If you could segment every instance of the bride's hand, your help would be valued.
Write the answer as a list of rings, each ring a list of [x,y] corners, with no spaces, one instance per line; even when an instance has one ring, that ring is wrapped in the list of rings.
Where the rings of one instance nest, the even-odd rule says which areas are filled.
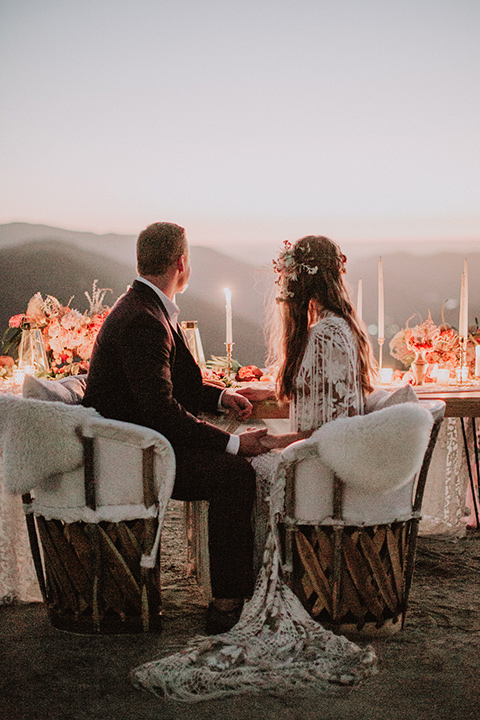
[[[259,402],[269,399],[273,399],[275,396],[274,387],[271,385],[266,385],[262,383],[258,383],[254,386],[252,385],[236,390],[236,393],[241,395],[250,401]]]
[[[271,450],[276,449],[282,449],[284,448],[296,439],[291,432],[284,434],[268,434],[264,436],[260,439],[261,444],[265,447]]]

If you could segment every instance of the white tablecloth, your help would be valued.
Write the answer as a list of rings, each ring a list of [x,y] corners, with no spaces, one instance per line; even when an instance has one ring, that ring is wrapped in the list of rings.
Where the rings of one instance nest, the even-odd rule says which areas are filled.
[[[0,605],[11,602],[16,599],[27,602],[34,602],[42,600],[31,555],[22,503],[20,496],[13,496],[5,490],[2,477],[2,460],[0,455]]]

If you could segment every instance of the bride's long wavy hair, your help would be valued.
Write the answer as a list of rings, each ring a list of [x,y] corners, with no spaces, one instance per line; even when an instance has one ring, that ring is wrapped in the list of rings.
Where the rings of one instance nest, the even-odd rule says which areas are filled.
[[[275,305],[281,312],[271,312],[276,318],[271,319],[268,343],[269,349],[268,363],[277,367],[277,396],[281,401],[290,400],[294,392],[295,381],[307,346],[309,327],[312,322],[312,300],[322,309],[327,310],[344,319],[350,327],[357,344],[359,378],[365,395],[373,391],[372,380],[376,372],[372,349],[367,335],[359,321],[344,284],[346,258],[336,243],[323,236],[305,236],[292,245],[287,242],[279,257],[273,264],[278,276],[276,283],[278,287]]]

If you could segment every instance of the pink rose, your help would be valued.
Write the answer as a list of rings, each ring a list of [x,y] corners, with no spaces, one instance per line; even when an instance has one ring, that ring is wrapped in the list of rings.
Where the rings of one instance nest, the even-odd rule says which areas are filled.
[[[18,314],[11,317],[9,321],[9,327],[13,328],[17,328],[21,326],[22,322],[25,317],[26,316],[22,313],[23,314]]]

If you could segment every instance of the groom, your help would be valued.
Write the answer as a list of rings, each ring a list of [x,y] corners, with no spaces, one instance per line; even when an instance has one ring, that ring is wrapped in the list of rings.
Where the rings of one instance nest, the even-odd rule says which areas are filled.
[[[230,390],[221,390],[203,382],[200,370],[184,342],[177,321],[179,309],[175,303],[175,294],[185,291],[190,275],[190,255],[184,229],[172,223],[153,223],[140,233],[137,242],[137,268],[139,274],[129,291],[119,299],[106,319],[98,335],[92,355],[83,405],[94,407],[104,417],[140,424],[155,429],[171,441],[176,457],[176,475],[173,497],[180,500],[209,499],[209,535],[210,567],[213,601],[207,612],[207,632],[225,632],[237,622],[243,602],[253,592],[253,539],[251,516],[255,491],[255,473],[245,457],[268,451],[260,442],[267,430],[250,431],[235,436],[197,418],[199,411],[216,412],[221,408],[231,409],[241,420],[251,415],[252,406],[248,399]]]

